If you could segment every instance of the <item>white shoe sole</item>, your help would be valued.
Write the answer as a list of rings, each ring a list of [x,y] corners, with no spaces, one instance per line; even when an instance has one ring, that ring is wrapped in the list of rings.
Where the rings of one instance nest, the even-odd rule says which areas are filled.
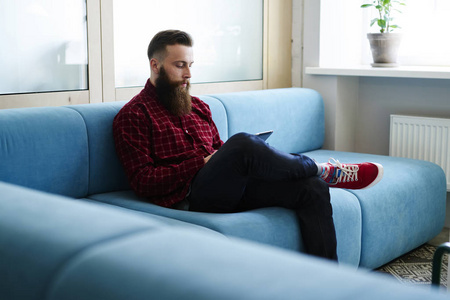
[[[379,182],[380,182],[383,177],[384,173],[384,169],[382,165],[378,163],[370,162],[373,164],[377,166],[378,170],[378,174],[374,181],[370,184],[362,189],[365,189],[370,188],[377,184]]]

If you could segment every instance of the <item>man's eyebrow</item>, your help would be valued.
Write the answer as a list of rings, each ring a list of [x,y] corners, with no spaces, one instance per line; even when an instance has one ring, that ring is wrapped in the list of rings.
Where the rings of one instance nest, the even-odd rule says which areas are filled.
[[[195,62],[193,61],[189,63],[186,61],[182,60],[178,60],[178,61],[173,62],[176,64],[179,63],[186,64],[184,65],[188,64],[192,64]]]

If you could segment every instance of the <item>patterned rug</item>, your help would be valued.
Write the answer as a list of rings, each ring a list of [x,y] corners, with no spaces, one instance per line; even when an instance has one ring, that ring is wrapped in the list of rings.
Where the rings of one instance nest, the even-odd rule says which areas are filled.
[[[407,284],[431,285],[432,271],[432,265],[433,257],[436,247],[428,244],[426,244],[418,248],[391,262],[376,270],[376,271],[387,274],[394,277],[401,282]],[[441,271],[441,280],[440,282],[441,286],[446,287],[447,285],[448,259],[448,255],[444,255]]]

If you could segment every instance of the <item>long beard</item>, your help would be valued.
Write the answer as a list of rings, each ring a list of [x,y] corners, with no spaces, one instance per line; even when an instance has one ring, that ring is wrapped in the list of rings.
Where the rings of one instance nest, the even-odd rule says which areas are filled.
[[[192,111],[192,104],[191,97],[189,93],[190,85],[188,81],[186,88],[181,85],[182,82],[176,82],[170,81],[164,68],[162,66],[161,68],[159,76],[156,80],[156,90],[159,100],[165,107],[170,113],[176,116],[182,116],[188,114]]]

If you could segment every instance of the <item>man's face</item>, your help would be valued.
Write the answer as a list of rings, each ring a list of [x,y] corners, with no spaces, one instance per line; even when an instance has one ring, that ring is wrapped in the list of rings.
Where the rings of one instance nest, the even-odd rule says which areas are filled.
[[[192,49],[193,48],[179,45],[170,46],[167,56],[159,66],[159,74],[155,81],[156,91],[160,101],[173,115],[180,116],[188,114],[191,112],[192,108],[191,98],[189,92],[190,82],[189,84],[190,74],[190,68],[193,62],[192,59]]]
[[[190,69],[193,63],[193,52],[192,47],[191,47],[178,44],[174,45],[170,45],[166,47],[167,53],[164,59],[161,64],[165,71],[169,80],[172,84],[177,83],[186,88],[189,81],[191,77],[191,73]]]

